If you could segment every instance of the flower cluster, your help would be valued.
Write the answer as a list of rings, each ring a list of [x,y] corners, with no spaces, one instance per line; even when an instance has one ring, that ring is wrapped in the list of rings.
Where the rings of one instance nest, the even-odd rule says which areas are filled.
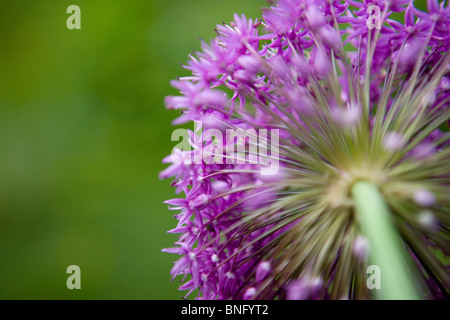
[[[170,82],[182,95],[166,97],[166,108],[181,110],[181,115],[173,124],[192,122],[223,131],[227,128],[244,129],[279,129],[280,170],[272,176],[260,175],[260,163],[200,163],[193,161],[207,147],[200,130],[191,131],[188,138],[193,150],[182,150],[164,160],[171,165],[160,174],[161,178],[174,177],[173,185],[183,197],[166,201],[171,210],[176,210],[177,226],[169,232],[180,234],[175,247],[163,251],[180,255],[171,272],[173,277],[183,275],[181,290],[196,291],[198,299],[362,299],[371,296],[364,282],[369,246],[359,227],[349,190],[355,181],[367,180],[381,189],[398,227],[398,231],[423,277],[428,298],[448,296],[449,276],[444,262],[448,252],[450,157],[448,125],[450,92],[450,7],[435,0],[428,0],[428,13],[417,10],[411,0],[376,0],[364,2],[353,0],[280,0],[265,10],[261,21],[235,15],[232,23],[217,26],[217,37],[209,43],[202,43],[202,51],[193,54],[185,67],[192,74]],[[393,12],[403,13],[404,23],[389,18]],[[186,160],[174,162],[174,156]]]

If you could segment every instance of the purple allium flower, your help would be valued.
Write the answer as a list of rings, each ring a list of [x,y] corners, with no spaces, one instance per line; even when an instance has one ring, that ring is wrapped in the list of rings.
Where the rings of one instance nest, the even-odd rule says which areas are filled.
[[[163,250],[180,256],[171,271],[173,277],[182,276],[181,290],[198,292],[198,299],[368,299],[372,292],[365,286],[367,258],[374,249],[367,239],[354,201],[357,195],[351,191],[358,182],[365,181],[376,187],[388,207],[395,232],[416,268],[423,298],[447,298],[450,281],[447,262],[449,253],[450,163],[449,132],[445,127],[450,116],[450,8],[448,3],[428,0],[428,13],[417,10],[411,0],[338,1],[334,0],[280,0],[264,11],[262,21],[235,15],[232,23],[217,26],[217,37],[208,44],[202,42],[202,51],[192,55],[185,68],[193,74],[171,82],[181,95],[166,97],[167,108],[181,110],[181,115],[173,124],[194,123],[197,128],[187,133],[187,149],[179,149],[163,161],[172,164],[160,174],[161,178],[174,177],[173,185],[182,197],[166,201],[171,210],[177,210],[178,225],[169,232],[180,234],[174,248]],[[391,12],[404,12],[404,23],[390,19]],[[277,170],[262,171],[276,160]],[[242,134],[231,138],[226,134],[229,129]],[[443,252],[447,260],[436,257],[435,251]]]
[[[422,206],[429,206],[433,205],[435,201],[435,197],[431,191],[424,189],[420,189],[415,192],[413,196],[416,203]]]
[[[395,132],[390,132],[385,134],[384,139],[384,148],[389,151],[393,151],[402,149],[403,148],[405,143],[406,143],[402,135],[399,134]]]
[[[359,259],[364,262],[366,262],[368,258],[370,250],[370,245],[368,241],[364,236],[360,235],[358,235],[354,240],[352,246],[352,251],[355,256]]]
[[[255,278],[256,282],[260,282],[266,278],[271,272],[271,266],[270,262],[266,261],[264,261],[260,263],[256,269],[256,273]]]
[[[428,211],[423,211],[419,213],[417,219],[420,225],[424,228],[426,228],[432,231],[434,231],[438,230],[439,226],[437,221],[432,212]]]

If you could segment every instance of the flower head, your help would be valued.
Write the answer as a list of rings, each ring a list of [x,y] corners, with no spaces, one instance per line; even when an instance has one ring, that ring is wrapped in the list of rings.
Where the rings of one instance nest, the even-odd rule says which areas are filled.
[[[368,182],[379,190],[388,206],[395,230],[420,274],[427,298],[448,296],[449,278],[447,265],[434,254],[438,251],[448,254],[450,162],[449,134],[445,127],[450,115],[450,33],[450,7],[435,0],[428,0],[428,12],[418,11],[411,0],[377,0],[372,2],[325,0],[280,0],[264,11],[262,21],[235,15],[233,23],[217,26],[217,37],[210,44],[202,43],[203,51],[193,55],[185,68],[193,74],[171,83],[182,95],[166,97],[166,107],[181,110],[182,114],[174,123],[194,122],[198,129],[187,133],[189,150],[178,150],[176,156],[164,159],[173,164],[161,174],[161,178],[174,177],[174,185],[185,197],[166,201],[177,212],[178,225],[171,232],[180,234],[175,248],[164,250],[181,256],[171,271],[172,277],[183,275],[181,290],[198,291],[198,299],[364,299],[371,296],[365,284],[367,258],[374,250],[365,236],[351,190],[359,180]],[[404,12],[404,23],[390,19],[391,12]],[[229,137],[227,129],[240,133]]]

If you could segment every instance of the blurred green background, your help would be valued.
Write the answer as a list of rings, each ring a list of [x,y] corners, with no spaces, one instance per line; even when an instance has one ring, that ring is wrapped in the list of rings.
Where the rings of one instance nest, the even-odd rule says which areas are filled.
[[[174,196],[169,180],[160,181],[157,173],[166,167],[160,162],[175,144],[169,140],[173,129],[170,123],[178,114],[165,110],[163,103],[164,96],[177,93],[169,86],[169,80],[186,73],[180,68],[191,51],[200,48],[199,37],[209,40],[215,35],[214,28],[217,23],[232,21],[233,12],[244,13],[249,17],[259,17],[266,0],[197,0],[193,1],[105,0],[56,1],[52,0],[0,0],[0,299],[179,299],[178,282],[170,282],[169,271],[176,256],[161,252],[162,247],[171,247],[177,236],[167,234],[166,230],[174,228],[176,221],[162,202]],[[73,264],[81,267],[81,290],[68,290],[66,286],[66,268]],[[73,3],[81,8],[81,30],[68,30],[66,8]]]

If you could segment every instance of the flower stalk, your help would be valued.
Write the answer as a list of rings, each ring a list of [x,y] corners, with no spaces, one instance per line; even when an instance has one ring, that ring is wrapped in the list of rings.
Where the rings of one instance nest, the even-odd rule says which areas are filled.
[[[386,300],[415,300],[420,299],[420,295],[415,285],[415,281],[411,274],[411,263],[407,259],[407,252],[399,237],[391,217],[391,214],[384,200],[382,195],[376,186],[371,183],[364,181],[358,181],[353,185],[352,190],[357,218],[360,224],[363,233],[368,239],[370,246],[370,256],[369,261],[380,268],[381,273],[380,277],[381,283],[380,294],[376,293],[376,298]]]

